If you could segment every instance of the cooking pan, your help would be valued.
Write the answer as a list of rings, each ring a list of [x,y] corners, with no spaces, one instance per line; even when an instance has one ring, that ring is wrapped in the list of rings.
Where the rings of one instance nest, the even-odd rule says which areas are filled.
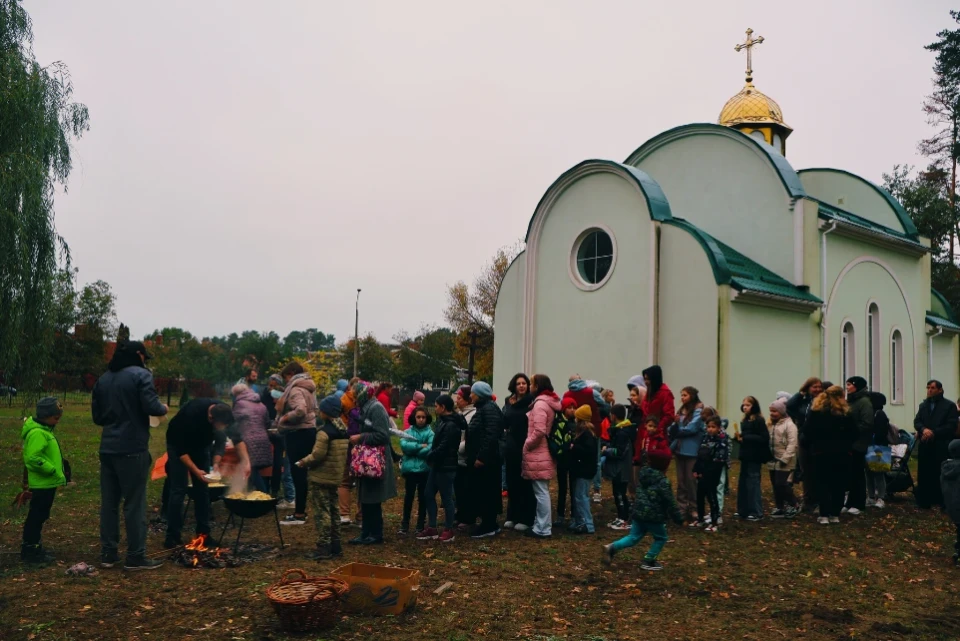
[[[233,514],[245,519],[250,518],[258,518],[270,514],[275,513],[275,507],[279,499],[261,500],[232,499],[224,497],[222,500],[227,509]]]

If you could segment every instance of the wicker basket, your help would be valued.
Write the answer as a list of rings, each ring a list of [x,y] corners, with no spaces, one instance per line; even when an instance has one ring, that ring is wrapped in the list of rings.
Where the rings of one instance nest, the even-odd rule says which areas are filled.
[[[285,572],[279,582],[267,588],[266,593],[280,621],[281,627],[285,632],[303,632],[331,627],[337,623],[341,607],[341,597],[348,589],[347,583],[330,577],[308,577],[302,569],[293,569]],[[299,578],[290,576],[299,574]]]

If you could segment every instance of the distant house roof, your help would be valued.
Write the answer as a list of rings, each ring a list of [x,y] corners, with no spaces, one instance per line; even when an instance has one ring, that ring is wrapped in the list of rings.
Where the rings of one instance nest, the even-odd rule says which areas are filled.
[[[683,229],[692,235],[703,247],[711,264],[717,284],[726,284],[738,292],[750,292],[763,296],[790,301],[794,301],[804,307],[814,308],[822,304],[821,300],[804,288],[798,287],[700,229],[686,220],[676,218],[662,222]]]

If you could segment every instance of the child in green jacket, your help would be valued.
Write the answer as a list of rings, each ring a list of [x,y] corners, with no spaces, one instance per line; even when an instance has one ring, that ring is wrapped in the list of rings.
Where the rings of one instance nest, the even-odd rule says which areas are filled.
[[[60,447],[53,432],[62,415],[62,405],[55,397],[45,397],[37,403],[35,415],[25,421],[21,433],[23,444],[23,458],[27,473],[28,488],[32,494],[29,511],[24,526],[21,559],[29,563],[43,563],[52,561],[53,557],[44,551],[41,542],[42,525],[49,517],[57,488],[66,484]]]

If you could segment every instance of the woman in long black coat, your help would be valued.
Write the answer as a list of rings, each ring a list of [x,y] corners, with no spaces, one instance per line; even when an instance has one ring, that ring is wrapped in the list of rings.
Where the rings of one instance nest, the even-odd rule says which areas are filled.
[[[500,437],[503,431],[503,416],[500,409],[493,400],[493,391],[486,382],[476,382],[471,389],[471,398],[476,410],[468,425],[465,443],[465,452],[468,474],[468,482],[470,507],[468,511],[480,518],[480,524],[476,526],[471,534],[472,538],[481,538],[495,535],[500,531],[496,520],[502,512],[501,479]]]
[[[511,380],[508,386],[511,395],[506,400],[503,407],[503,420],[505,429],[504,458],[508,491],[507,512],[504,527],[524,531],[532,527],[535,515],[536,505],[532,483],[522,477],[523,445],[527,438],[528,426],[528,413],[532,400],[529,380],[525,374],[519,372]]]

